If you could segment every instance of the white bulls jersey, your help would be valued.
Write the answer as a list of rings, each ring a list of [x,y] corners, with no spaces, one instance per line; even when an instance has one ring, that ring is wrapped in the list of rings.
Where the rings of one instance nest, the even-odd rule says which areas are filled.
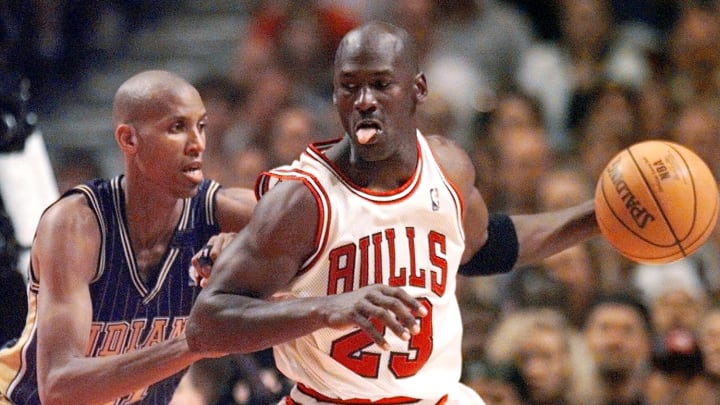
[[[387,328],[384,335],[390,344],[390,351],[380,349],[364,331],[324,329],[273,348],[277,364],[284,374],[299,383],[299,388],[330,398],[346,399],[357,398],[375,400],[391,397],[405,397],[438,400],[457,384],[460,378],[462,325],[456,295],[456,274],[465,245],[462,224],[463,203],[457,191],[443,175],[423,135],[418,132],[419,159],[413,176],[400,188],[386,192],[376,192],[357,186],[337,170],[323,153],[339,140],[310,145],[298,162],[262,174],[257,184],[258,195],[262,196],[276,181],[302,181],[314,193],[320,212],[315,249],[289,287],[296,296],[321,296],[352,291],[375,282],[402,287],[426,306],[429,315],[420,319],[421,332],[407,341],[402,340]]]

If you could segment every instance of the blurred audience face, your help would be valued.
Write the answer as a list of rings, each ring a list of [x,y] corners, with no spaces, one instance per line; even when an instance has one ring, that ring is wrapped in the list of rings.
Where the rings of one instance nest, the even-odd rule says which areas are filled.
[[[519,94],[509,93],[504,95],[499,99],[490,119],[489,128],[490,134],[497,142],[502,138],[505,133],[517,128],[538,128],[542,126],[542,121],[538,107],[534,106],[529,99]]]
[[[249,87],[261,76],[262,72],[269,68],[276,66],[277,55],[275,53],[275,49],[271,39],[258,35],[242,36],[230,67],[229,76],[238,84],[245,87]]]
[[[636,309],[626,305],[611,303],[604,303],[594,308],[588,316],[585,326],[585,339],[594,358],[598,369],[602,375],[627,377],[649,360],[650,352],[650,338],[643,318]]]
[[[564,310],[567,317],[573,325],[580,327],[584,321],[589,307],[599,286],[587,245],[576,245],[547,258],[541,263],[550,276],[560,281],[567,292],[567,302],[564,306]]]
[[[280,112],[273,122],[272,135],[270,142],[270,155],[273,160],[274,166],[292,163],[318,135],[318,130],[315,124],[314,117],[310,111],[300,108],[289,108]]]
[[[537,185],[540,178],[548,169],[551,159],[551,151],[545,134],[540,128],[514,128],[503,134],[499,142],[498,176],[501,182],[501,187],[505,194],[508,205],[507,209],[514,213],[535,211]]]
[[[529,396],[534,404],[555,404],[561,402],[568,384],[569,358],[567,343],[560,330],[538,327],[530,331],[520,343],[518,355],[518,367],[528,390]]]
[[[632,93],[628,90],[615,86],[606,86],[591,105],[586,117],[584,118],[579,147],[581,161],[590,179],[597,179],[604,168],[614,155],[624,148],[634,143],[638,140],[636,114]]]
[[[593,197],[594,185],[590,183],[582,170],[558,169],[544,173],[539,180],[537,193],[538,201],[538,209],[541,211],[550,211],[570,207]]]
[[[466,382],[467,386],[479,394],[488,405],[523,405],[523,404],[514,386],[509,382],[499,379],[483,377],[478,377]]]
[[[571,289],[577,291],[584,291],[593,289],[592,265],[589,253],[585,245],[575,245],[556,254],[545,259],[543,264],[553,276],[560,280]]]
[[[657,297],[650,308],[654,327],[657,333],[662,334],[674,329],[695,330],[704,307],[704,301],[699,297],[695,297],[690,293],[682,289],[671,289]]]
[[[689,148],[697,153],[714,171],[715,175],[720,175],[720,121],[717,115],[712,113],[709,109],[697,105],[687,107],[682,110],[676,120],[671,133],[673,140]]]
[[[236,153],[233,159],[232,169],[232,173],[229,177],[229,181],[225,183],[235,187],[253,188],[257,177],[259,173],[270,168],[269,159],[264,150],[257,148],[247,148],[241,150]]]
[[[564,39],[572,51],[579,52],[590,52],[599,54],[603,49],[604,44],[610,28],[610,15],[607,4],[604,0],[562,0],[560,10],[562,10],[560,23]],[[589,55],[580,55],[586,57]]]
[[[669,49],[672,60],[676,69],[690,74],[697,79],[703,79],[703,74],[716,69],[720,60],[718,46],[720,39],[720,27],[717,16],[713,12],[696,7],[687,7],[681,15],[670,35]]]

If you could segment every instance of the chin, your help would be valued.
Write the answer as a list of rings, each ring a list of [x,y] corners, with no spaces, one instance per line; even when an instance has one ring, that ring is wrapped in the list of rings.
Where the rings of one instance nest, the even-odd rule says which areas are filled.
[[[185,188],[181,189],[175,189],[173,193],[175,197],[180,199],[191,198],[198,194],[199,190],[199,184],[197,184],[190,187]]]

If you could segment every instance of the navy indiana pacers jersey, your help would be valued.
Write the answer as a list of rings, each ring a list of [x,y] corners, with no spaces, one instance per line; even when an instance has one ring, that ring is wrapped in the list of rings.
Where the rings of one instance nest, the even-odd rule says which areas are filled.
[[[90,291],[93,309],[93,322],[85,355],[94,357],[115,355],[143,348],[178,335],[184,331],[186,319],[200,290],[189,273],[192,255],[207,243],[208,239],[220,231],[215,216],[215,195],[220,186],[215,181],[203,180],[197,195],[184,201],[182,214],[167,250],[155,269],[156,278],[145,282],[141,279],[131,244],[125,215],[124,196],[121,185],[122,175],[110,180],[100,179],[76,187],[63,195],[82,193],[95,213],[102,236],[102,243],[97,272],[90,286]],[[36,301],[39,282],[31,267],[28,289],[30,311],[22,336],[14,346],[0,351],[0,392],[16,404],[40,404],[37,388],[35,319]],[[117,399],[113,404],[168,404],[183,373],[177,374],[150,386]]]

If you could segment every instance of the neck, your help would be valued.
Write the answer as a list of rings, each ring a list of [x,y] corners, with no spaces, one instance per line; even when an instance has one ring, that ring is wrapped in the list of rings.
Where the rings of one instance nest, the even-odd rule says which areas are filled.
[[[342,172],[350,178],[357,185],[375,191],[381,192],[394,190],[401,186],[412,177],[416,169],[419,159],[416,139],[413,135],[411,143],[407,142],[394,150],[390,155],[378,160],[366,160],[354,149],[352,144],[347,137],[334,147],[328,151],[328,157],[340,167]]]
[[[158,243],[167,242],[174,229],[182,207],[182,199],[169,197],[166,193],[160,193],[152,187],[146,187],[140,182],[133,182],[131,178],[124,178],[123,183],[125,206],[125,213],[132,242],[136,251],[155,247]]]

